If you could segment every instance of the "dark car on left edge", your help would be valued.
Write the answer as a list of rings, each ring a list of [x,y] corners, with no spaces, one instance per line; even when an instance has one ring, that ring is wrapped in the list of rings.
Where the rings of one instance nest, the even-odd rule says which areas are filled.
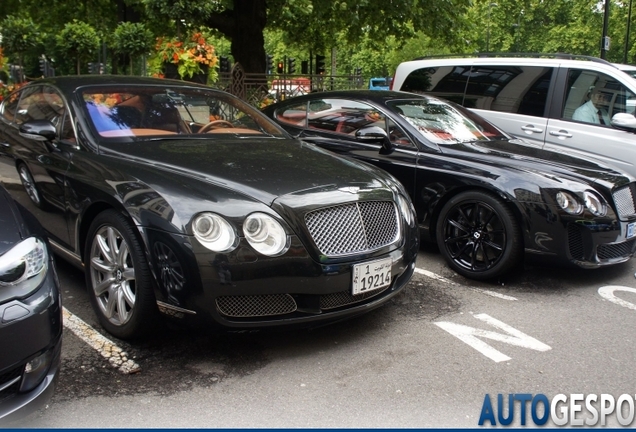
[[[526,141],[512,138],[478,115],[456,104],[434,97],[405,92],[358,90],[309,93],[268,106],[263,111],[297,137],[337,153],[374,164],[390,173],[403,183],[413,200],[424,240],[436,242],[449,267],[466,277],[483,280],[497,278],[516,269],[524,257],[537,261],[594,268],[622,263],[630,259],[636,248],[636,184],[633,177],[593,160],[541,149]]]
[[[101,325],[117,338],[136,338],[153,332],[160,316],[201,325],[243,331],[288,325],[311,327],[356,316],[384,304],[403,288],[413,274],[419,242],[414,209],[406,191],[391,175],[370,165],[341,158],[318,147],[295,139],[256,109],[227,93],[187,82],[148,78],[112,76],[55,77],[31,82],[8,97],[0,107],[0,161],[10,194],[35,213],[47,232],[52,248],[62,257],[84,269],[89,298]]]
[[[44,231],[32,214],[13,200],[4,188],[0,186],[0,426],[14,425],[18,421],[45,405],[53,394],[60,370],[62,335],[62,313],[60,289],[52,255],[49,251]]]

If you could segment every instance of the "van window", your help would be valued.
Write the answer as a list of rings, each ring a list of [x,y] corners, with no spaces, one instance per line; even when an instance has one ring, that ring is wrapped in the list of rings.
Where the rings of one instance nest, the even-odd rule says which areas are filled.
[[[401,90],[419,93],[428,93],[460,104],[465,107],[536,116],[544,115],[553,68],[532,66],[495,66],[481,65],[473,66],[460,65],[429,68],[424,68],[414,71],[406,78]]]
[[[636,96],[617,80],[606,74],[582,69],[571,69],[568,74],[568,81],[563,108],[562,118],[566,120],[573,120],[588,123],[609,125],[611,117],[618,113],[626,113],[634,114],[636,107]]]

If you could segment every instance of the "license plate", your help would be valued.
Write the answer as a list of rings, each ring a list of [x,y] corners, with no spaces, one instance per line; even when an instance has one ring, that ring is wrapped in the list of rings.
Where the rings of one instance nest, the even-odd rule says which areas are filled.
[[[636,222],[635,222],[627,225],[627,233],[626,238],[630,238],[634,236],[636,233]]]
[[[392,259],[390,258],[380,260],[361,264],[357,264],[353,266],[352,285],[352,294],[354,295],[372,291],[388,286],[391,282],[391,275]]]

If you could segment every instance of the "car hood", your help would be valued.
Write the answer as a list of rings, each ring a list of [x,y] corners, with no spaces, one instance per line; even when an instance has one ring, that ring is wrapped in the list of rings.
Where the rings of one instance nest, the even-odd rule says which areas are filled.
[[[22,240],[22,233],[21,224],[18,218],[18,212],[16,207],[9,195],[3,188],[0,188],[0,240],[0,255],[4,254]]]
[[[306,190],[355,186],[366,189],[388,186],[389,176],[375,167],[350,159],[344,158],[310,144],[293,139],[227,139],[221,140],[202,139],[149,141],[130,144],[124,153],[119,152],[118,156],[137,163],[152,165],[156,168],[214,183],[242,193],[268,205],[281,196]]]
[[[549,178],[559,177],[591,183],[602,184],[610,189],[634,180],[629,175],[614,168],[591,159],[576,156],[566,153],[545,150],[521,140],[494,140],[492,141],[480,141],[441,146],[444,154],[462,158],[471,161],[477,160],[495,166],[505,166]]]

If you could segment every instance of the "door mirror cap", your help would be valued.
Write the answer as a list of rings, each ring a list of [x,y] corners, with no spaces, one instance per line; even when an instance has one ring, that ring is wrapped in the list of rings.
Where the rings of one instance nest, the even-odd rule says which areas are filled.
[[[54,125],[49,120],[34,120],[23,123],[19,128],[19,133],[22,137],[38,141],[49,141],[55,138],[57,133]]]
[[[393,152],[393,146],[388,135],[386,131],[380,127],[376,126],[372,126],[368,127],[362,128],[355,132],[356,139],[360,141],[374,143],[378,143],[382,144],[382,148],[380,152],[383,154],[387,154]]]

